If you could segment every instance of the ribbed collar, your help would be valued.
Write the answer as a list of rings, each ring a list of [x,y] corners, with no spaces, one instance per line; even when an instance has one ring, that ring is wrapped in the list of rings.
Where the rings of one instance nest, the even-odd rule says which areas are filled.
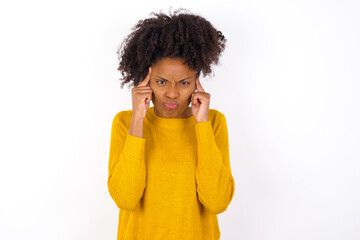
[[[196,124],[196,120],[193,116],[186,118],[166,118],[160,117],[155,114],[154,105],[147,110],[146,117],[154,126],[172,129],[183,128],[188,128],[193,126]]]

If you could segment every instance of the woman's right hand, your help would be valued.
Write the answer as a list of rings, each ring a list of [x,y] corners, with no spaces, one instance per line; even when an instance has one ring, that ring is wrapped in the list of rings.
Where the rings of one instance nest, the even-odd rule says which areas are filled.
[[[151,102],[153,92],[150,86],[151,68],[152,67],[150,67],[147,75],[144,80],[139,83],[136,87],[132,88],[131,93],[132,91],[132,108],[133,112],[132,113],[132,117],[138,119],[142,119],[142,120],[146,117],[146,113],[150,105],[150,100]]]

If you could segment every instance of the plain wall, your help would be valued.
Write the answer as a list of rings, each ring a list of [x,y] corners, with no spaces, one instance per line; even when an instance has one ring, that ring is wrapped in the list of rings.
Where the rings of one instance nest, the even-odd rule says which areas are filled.
[[[0,5],[0,102],[1,106],[0,143],[0,239],[76,239],[93,240],[116,239],[119,210],[109,195],[107,186],[109,147],[112,119],[119,111],[131,109],[131,93],[127,86],[120,90],[117,49],[137,21],[149,17],[150,13],[183,7],[208,19],[228,40],[226,50],[220,58],[220,64],[214,67],[214,77],[199,78],[205,90],[211,94],[210,107],[225,114],[228,126],[230,147],[230,162],[236,185],[235,195],[227,210],[218,216],[222,240],[353,240],[360,239],[360,130],[359,126],[360,2],[347,0],[325,1],[316,0],[282,1],[253,0],[249,1],[123,1],[35,1],[6,1]]]

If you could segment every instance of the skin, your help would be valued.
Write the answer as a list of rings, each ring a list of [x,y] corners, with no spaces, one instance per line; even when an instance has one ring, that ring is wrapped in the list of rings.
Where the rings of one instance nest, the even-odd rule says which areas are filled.
[[[167,118],[186,118],[194,116],[197,122],[201,122],[208,121],[208,115],[210,98],[210,94],[205,92],[199,81],[199,77],[196,78],[196,71],[190,69],[188,65],[184,63],[182,59],[163,58],[152,65],[151,69],[150,86],[153,92],[152,101],[154,106],[155,114],[160,117]],[[179,105],[174,109],[167,108],[164,103],[177,103]],[[191,102],[191,107],[188,106]]]

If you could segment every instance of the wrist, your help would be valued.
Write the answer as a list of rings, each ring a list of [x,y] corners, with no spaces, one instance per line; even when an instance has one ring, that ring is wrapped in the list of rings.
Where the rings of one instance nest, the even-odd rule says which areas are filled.
[[[207,119],[203,119],[201,120],[197,120],[197,123],[203,122],[207,122],[209,120]]]

